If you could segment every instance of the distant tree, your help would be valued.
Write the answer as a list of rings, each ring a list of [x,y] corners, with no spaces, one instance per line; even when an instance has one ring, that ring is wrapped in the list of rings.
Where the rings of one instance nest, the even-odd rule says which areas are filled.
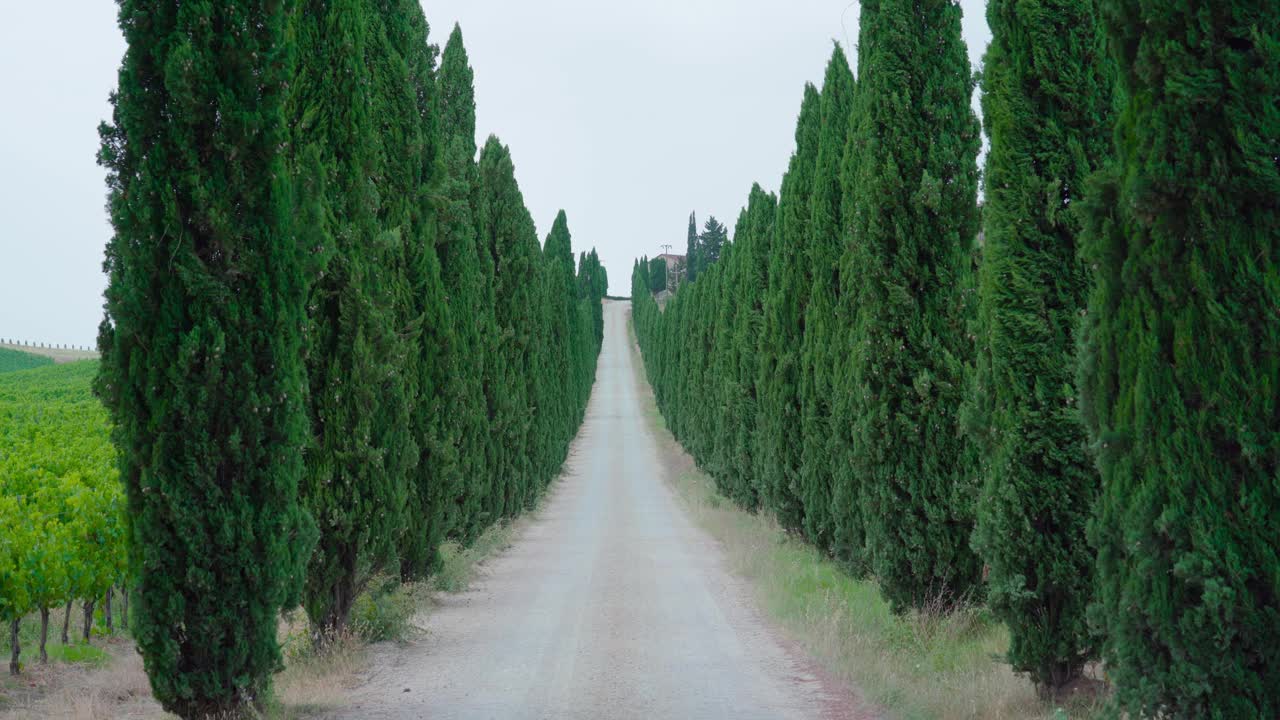
[[[699,272],[703,272],[720,259],[722,250],[729,240],[727,227],[711,215],[704,224],[703,230],[698,237],[698,256]]]
[[[874,574],[895,610],[956,602],[978,587],[981,566],[970,548],[974,491],[968,447],[960,434],[957,416],[966,359],[972,350],[967,324],[972,301],[973,250],[978,228],[976,200],[979,124],[971,108],[973,82],[961,33],[961,7],[950,0],[863,0],[859,42],[859,90],[849,151],[858,155],[851,187],[853,267],[856,271],[856,316],[847,345],[854,350],[850,365],[855,424],[851,444],[853,468],[863,511],[862,524]]]
[[[648,262],[648,274],[651,291],[655,293],[664,291],[667,287],[667,264],[664,259],[654,258]]]
[[[279,610],[295,603],[315,534],[297,498],[307,428],[302,340],[310,249],[296,242],[291,216],[291,176],[283,152],[290,138],[283,107],[293,76],[294,45],[287,4],[242,0],[200,5],[154,0],[123,0],[118,17],[128,45],[119,73],[112,125],[103,124],[100,162],[108,168],[109,209],[115,231],[106,251],[106,315],[99,334],[102,362],[96,387],[112,416],[128,510],[134,617],[132,631],[159,703],[182,718],[247,714],[269,697],[272,674],[282,666],[277,637]]]
[[[546,276],[547,334],[545,399],[536,412],[546,419],[545,458],[536,491],[540,493],[557,471],[566,454],[577,425],[577,395],[573,351],[578,344],[588,344],[589,329],[586,323],[578,324],[578,302],[572,240],[566,213],[562,210],[557,213],[542,249],[542,255]]]
[[[1106,629],[1104,657],[1120,710],[1132,717],[1227,718],[1280,717],[1279,563],[1274,522],[1280,507],[1280,320],[1280,170],[1276,151],[1280,134],[1280,4],[1267,0],[1233,0],[1200,4],[1099,0],[1098,5],[1122,99],[1114,140],[1116,160],[1088,199],[1081,253],[1094,272],[1079,366],[1082,407],[1101,473],[1102,491],[1091,535],[1098,548],[1098,625]]]
[[[977,514],[974,546],[989,569],[988,592],[990,606],[1011,630],[1010,662],[1015,670],[1028,673],[1041,689],[1052,694],[1077,678],[1095,648],[1084,615],[1093,595],[1094,552],[1084,536],[1098,490],[1097,472],[1088,456],[1075,385],[1075,326],[1085,303],[1089,278],[1077,255],[1078,213],[1086,177],[1106,155],[1111,88],[1104,74],[1093,2],[1045,0],[1035,3],[992,0],[986,10],[993,37],[985,58],[983,108],[991,144],[985,167],[985,234],[979,289],[977,360],[967,410],[969,431],[980,447],[982,488]]]
[[[696,214],[691,212],[688,220],[686,262],[686,280],[690,282],[694,281],[701,270],[699,238],[696,221]]]

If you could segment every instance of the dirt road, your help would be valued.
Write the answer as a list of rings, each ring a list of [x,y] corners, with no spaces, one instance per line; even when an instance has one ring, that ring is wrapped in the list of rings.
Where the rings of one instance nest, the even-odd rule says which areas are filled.
[[[368,681],[352,693],[350,704],[333,718],[534,719],[723,718],[727,720],[849,717],[852,699],[763,621],[752,606],[746,589],[726,572],[719,547],[687,518],[664,482],[658,446],[643,414],[627,329],[628,303],[610,302],[605,305],[605,338],[595,387],[584,426],[575,440],[565,472],[535,518],[504,553],[487,564],[469,592],[444,596],[427,621],[427,637],[376,659]]]

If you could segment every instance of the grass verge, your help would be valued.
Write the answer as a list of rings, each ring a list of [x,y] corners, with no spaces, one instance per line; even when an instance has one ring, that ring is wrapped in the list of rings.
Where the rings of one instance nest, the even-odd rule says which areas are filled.
[[[1014,673],[1003,660],[1009,644],[1007,629],[980,606],[951,614],[922,612],[899,616],[892,613],[873,580],[855,579],[810,545],[784,531],[771,517],[746,512],[718,493],[713,480],[699,469],[670,433],[656,407],[629,319],[638,385],[647,418],[668,462],[665,477],[694,521],[721,543],[731,572],[746,580],[764,613],[810,653],[832,674],[858,689],[891,718],[959,720],[1069,719],[1097,717],[1102,707],[1097,700],[1086,698],[1059,705],[1047,705],[1039,700],[1030,681]]]

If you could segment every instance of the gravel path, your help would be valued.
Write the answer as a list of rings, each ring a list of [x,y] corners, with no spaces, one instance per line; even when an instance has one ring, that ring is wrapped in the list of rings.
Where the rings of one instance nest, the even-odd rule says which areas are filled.
[[[726,572],[718,545],[687,518],[661,476],[663,464],[640,405],[627,328],[628,303],[605,303],[605,341],[586,421],[573,445],[565,473],[539,511],[507,551],[487,563],[469,592],[440,596],[440,605],[428,616],[426,639],[376,655],[368,679],[351,693],[350,704],[332,718],[544,719],[721,718],[727,720],[855,717],[856,700],[762,620],[750,602],[748,589]]]

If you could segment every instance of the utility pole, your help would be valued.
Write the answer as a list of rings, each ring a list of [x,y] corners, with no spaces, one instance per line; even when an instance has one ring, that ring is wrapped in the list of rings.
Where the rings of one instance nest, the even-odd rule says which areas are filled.
[[[684,267],[680,266],[673,268],[668,261],[667,266],[667,279],[668,289],[673,289],[681,283],[684,271]],[[664,254],[670,254],[670,251],[673,246],[670,244],[662,244],[660,245],[664,250]]]

